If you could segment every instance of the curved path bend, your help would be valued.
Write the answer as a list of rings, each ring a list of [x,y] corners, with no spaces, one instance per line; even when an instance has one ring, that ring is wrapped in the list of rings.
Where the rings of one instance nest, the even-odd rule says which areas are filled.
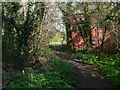
[[[66,61],[70,63],[71,65],[72,63],[72,65],[76,71],[77,89],[78,88],[103,88],[103,89],[107,88],[111,88],[111,87],[105,78],[97,69],[98,68],[96,68],[91,65],[86,63],[82,60],[81,59],[77,59],[71,54],[69,54],[60,50],[61,45],[55,45],[56,48],[53,50],[53,54],[60,57],[61,58]]]

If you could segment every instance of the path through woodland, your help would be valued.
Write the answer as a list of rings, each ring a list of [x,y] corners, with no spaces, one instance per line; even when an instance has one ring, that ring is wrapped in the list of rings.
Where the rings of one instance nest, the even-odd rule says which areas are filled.
[[[74,68],[76,72],[77,86],[79,88],[109,88],[112,86],[110,86],[105,78],[97,69],[98,68],[96,68],[91,65],[84,62],[83,60],[77,59],[72,55],[62,51],[59,49],[62,45],[55,45],[56,48],[53,50],[53,54],[60,57],[61,58],[66,61],[70,63]]]

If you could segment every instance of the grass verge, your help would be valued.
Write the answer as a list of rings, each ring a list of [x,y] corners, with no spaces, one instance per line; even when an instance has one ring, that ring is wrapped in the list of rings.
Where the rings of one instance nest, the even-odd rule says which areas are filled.
[[[59,58],[60,57],[55,56],[53,57],[43,66],[46,69],[43,72],[39,71],[39,73],[31,72],[29,71],[29,73],[13,75],[14,76],[10,76],[6,79],[9,81],[7,88],[73,88],[75,86],[76,82],[74,78],[75,71],[74,70],[72,66],[68,63]],[[31,69],[27,69],[29,70]]]
[[[118,87],[120,87],[120,56],[119,55],[105,56],[103,57],[92,54],[91,53],[87,54],[78,52],[78,53],[75,54],[76,58],[83,59],[85,62],[93,65],[100,69],[100,70],[107,78],[110,82],[112,84]]]

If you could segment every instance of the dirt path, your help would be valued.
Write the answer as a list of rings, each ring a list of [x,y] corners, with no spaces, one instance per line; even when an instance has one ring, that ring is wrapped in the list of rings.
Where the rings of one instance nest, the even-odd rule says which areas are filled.
[[[76,59],[73,55],[60,51],[59,48],[61,46],[58,46],[53,52],[53,54],[58,56],[64,60],[70,63],[75,69],[77,73],[76,72],[77,86],[79,88],[111,88],[111,87],[106,80],[97,69],[98,68],[96,68],[91,65],[90,65],[79,59]]]

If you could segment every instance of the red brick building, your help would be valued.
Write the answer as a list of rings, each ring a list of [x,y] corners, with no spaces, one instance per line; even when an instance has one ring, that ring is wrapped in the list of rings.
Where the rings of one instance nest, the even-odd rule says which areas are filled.
[[[79,30],[75,30],[76,28],[76,20],[83,19],[81,20],[85,20],[84,15],[80,14],[76,14],[78,15],[72,16],[69,18],[70,22],[70,29],[72,34],[72,38],[75,43],[74,44],[75,48],[80,49],[86,48],[85,47],[85,45],[84,40],[80,32],[83,32]],[[102,42],[102,41],[104,30],[98,29],[95,27],[95,28],[91,30],[92,40],[92,46],[93,48],[97,48],[97,47],[101,46]],[[109,31],[106,31],[105,35],[104,42],[106,41],[107,43],[105,44],[110,43],[108,40],[110,38],[110,34]]]

